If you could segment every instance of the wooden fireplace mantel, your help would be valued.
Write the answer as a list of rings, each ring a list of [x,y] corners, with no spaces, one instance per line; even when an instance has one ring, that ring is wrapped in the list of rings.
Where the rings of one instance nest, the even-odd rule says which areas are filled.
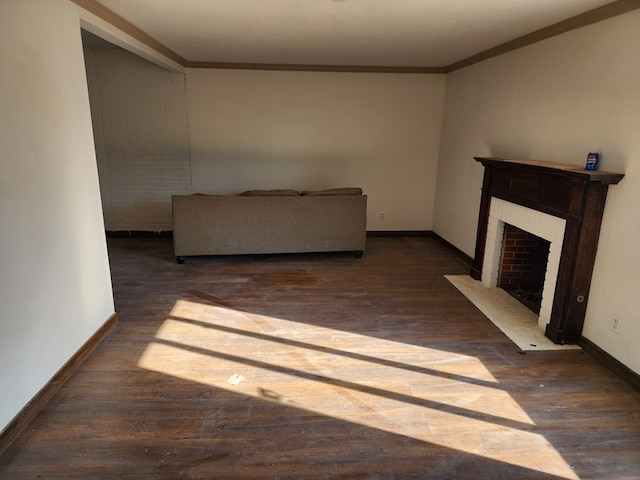
[[[555,216],[566,220],[566,225],[550,322],[546,328],[545,335],[555,343],[575,343],[580,337],[582,330],[608,187],[619,182],[625,175],[595,170],[588,170],[572,165],[531,160],[516,160],[487,157],[473,157],[485,167],[483,182],[474,260],[470,275],[477,280],[481,279],[486,240],[490,201],[494,197]]]

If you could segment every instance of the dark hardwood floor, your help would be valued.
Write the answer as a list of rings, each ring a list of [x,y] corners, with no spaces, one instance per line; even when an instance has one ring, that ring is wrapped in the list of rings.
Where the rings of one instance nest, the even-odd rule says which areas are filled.
[[[109,239],[109,248],[119,325],[60,390],[32,424],[0,459],[0,477],[4,479],[350,479],[640,479],[640,395],[582,351],[528,352],[525,356],[443,276],[447,274],[467,274],[470,266],[434,238],[371,237],[361,260],[347,254],[326,254],[188,258],[185,265],[175,264],[170,239]]]

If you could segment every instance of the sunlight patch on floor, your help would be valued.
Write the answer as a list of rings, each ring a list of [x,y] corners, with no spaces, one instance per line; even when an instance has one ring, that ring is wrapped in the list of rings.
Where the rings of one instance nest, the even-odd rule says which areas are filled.
[[[559,453],[536,430],[534,423],[508,392],[502,390],[494,377],[477,357],[365,336],[348,332],[243,312],[223,307],[180,300],[158,331],[138,362],[142,368],[331,417],[507,463],[569,479],[578,478]]]

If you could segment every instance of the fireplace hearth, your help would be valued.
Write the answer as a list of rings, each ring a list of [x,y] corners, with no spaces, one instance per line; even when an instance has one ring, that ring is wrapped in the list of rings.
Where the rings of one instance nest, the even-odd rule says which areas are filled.
[[[545,335],[557,344],[575,343],[581,336],[608,185],[616,184],[623,178],[623,174],[588,170],[572,165],[529,160],[514,160],[486,157],[474,157],[485,167],[473,266],[470,273],[471,277],[493,287],[498,286],[498,274],[502,244],[502,230],[506,223],[525,230],[550,242],[549,263],[546,272],[538,325],[545,329]]]

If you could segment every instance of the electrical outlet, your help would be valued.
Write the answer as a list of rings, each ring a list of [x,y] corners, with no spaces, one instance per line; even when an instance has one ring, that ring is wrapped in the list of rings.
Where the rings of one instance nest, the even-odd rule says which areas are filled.
[[[382,210],[380,213],[379,211],[379,220],[382,221],[385,219],[385,214]]]
[[[613,315],[611,319],[611,323],[610,328],[614,333],[619,334],[621,329],[622,319],[621,317],[617,315]]]

